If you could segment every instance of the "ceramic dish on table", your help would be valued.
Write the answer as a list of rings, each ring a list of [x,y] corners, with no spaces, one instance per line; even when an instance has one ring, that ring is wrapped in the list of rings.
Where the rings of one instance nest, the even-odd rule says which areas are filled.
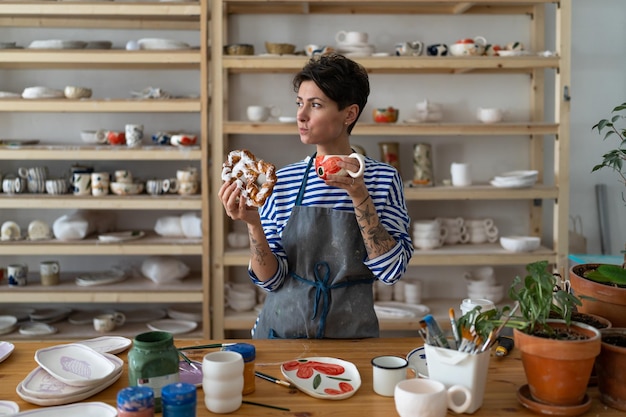
[[[19,405],[13,401],[0,400],[0,416],[12,416],[19,412]]]
[[[361,385],[361,377],[355,365],[350,362],[335,358],[327,357],[310,357],[308,358],[301,358],[286,362],[281,365],[281,371],[283,375],[299,389],[310,396],[321,399],[336,400],[340,400],[348,398],[354,395]]]
[[[78,344],[65,344],[39,349],[35,353],[35,361],[45,370],[58,380],[68,385],[77,386],[94,386],[100,384],[109,379],[115,370],[115,365],[103,355],[84,345]]]
[[[16,417],[57,417],[61,416],[66,417],[117,417],[117,409],[103,402],[85,402],[75,404],[36,409],[24,411],[13,416]]]
[[[407,354],[406,358],[409,363],[409,367],[413,369],[419,377],[428,378],[429,374],[426,359],[426,355],[424,346],[420,346]]]
[[[11,355],[15,347],[12,343],[4,341],[0,341],[0,362],[2,362]]]
[[[184,360],[179,361],[179,382],[189,383],[198,387],[202,387],[202,380],[203,376],[202,371],[202,362],[192,361],[191,360],[191,364]]]

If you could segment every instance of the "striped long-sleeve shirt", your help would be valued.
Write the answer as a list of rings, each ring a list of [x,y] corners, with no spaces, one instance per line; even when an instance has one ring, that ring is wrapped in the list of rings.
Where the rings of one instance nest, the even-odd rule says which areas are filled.
[[[295,204],[299,189],[305,173],[308,177],[306,189],[301,206],[316,206],[351,212],[354,212],[352,200],[344,189],[328,186],[316,175],[314,165],[306,174],[306,169],[310,156],[306,159],[286,166],[277,171],[278,180],[271,195],[260,210],[261,222],[270,247],[278,262],[278,270],[274,276],[263,282],[256,278],[251,268],[248,269],[252,281],[269,292],[280,288],[288,272],[288,266],[286,254],[282,246],[282,234]],[[393,284],[403,275],[414,250],[410,235],[410,223],[403,192],[403,184],[397,171],[391,166],[366,156],[366,168],[364,174],[364,180],[374,204],[382,226],[387,230],[397,243],[389,252],[374,259],[364,259],[364,263],[372,272],[377,279],[387,284]]]

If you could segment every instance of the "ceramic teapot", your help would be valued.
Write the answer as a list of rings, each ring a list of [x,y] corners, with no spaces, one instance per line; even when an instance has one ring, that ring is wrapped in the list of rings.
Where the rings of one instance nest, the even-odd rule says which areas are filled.
[[[420,41],[411,41],[407,42],[403,42],[395,44],[395,52],[396,56],[417,56],[421,55],[424,49],[424,44]]]
[[[449,51],[451,55],[456,56],[479,56],[484,54],[487,43],[487,39],[481,36],[477,36],[474,38],[467,38],[461,39],[449,46]]]

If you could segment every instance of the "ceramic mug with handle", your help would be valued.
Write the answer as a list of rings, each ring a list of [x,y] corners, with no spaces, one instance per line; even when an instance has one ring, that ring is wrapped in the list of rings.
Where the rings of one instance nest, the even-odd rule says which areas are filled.
[[[345,176],[349,175],[353,178],[359,177],[363,174],[365,167],[365,158],[361,155],[357,153],[352,153],[346,157],[357,159],[359,163],[359,169],[355,172],[347,170],[338,166],[337,167],[337,162],[347,156],[341,155],[317,155],[315,161],[315,167],[317,175],[323,180],[327,180],[329,175],[336,175]]]

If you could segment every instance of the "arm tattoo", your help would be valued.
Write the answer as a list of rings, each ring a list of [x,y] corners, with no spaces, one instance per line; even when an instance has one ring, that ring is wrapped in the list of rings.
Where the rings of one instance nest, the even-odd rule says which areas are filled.
[[[267,256],[267,252],[260,247],[257,240],[251,235],[253,234],[249,234],[251,242],[251,249],[252,255],[257,261],[260,265],[266,265],[266,261],[265,260]]]
[[[357,220],[359,223],[363,220],[366,224],[370,224],[371,219],[375,216],[375,213],[370,211],[370,208],[371,207],[367,206],[363,209],[356,209],[356,214]]]
[[[367,245],[374,249],[378,251],[385,252],[389,251],[395,244],[395,240],[390,236],[386,229],[380,224],[378,224],[370,229],[368,232]]]

